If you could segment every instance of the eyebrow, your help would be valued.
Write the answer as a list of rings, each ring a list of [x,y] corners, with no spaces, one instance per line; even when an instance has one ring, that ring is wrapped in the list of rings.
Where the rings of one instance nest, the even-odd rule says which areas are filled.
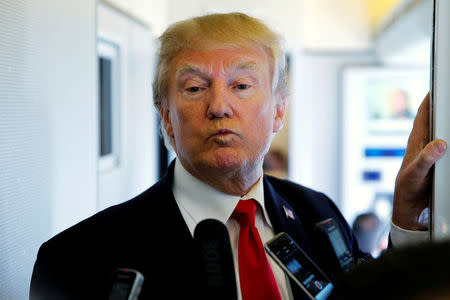
[[[176,71],[176,75],[175,75],[177,78],[183,75],[188,74],[193,74],[201,76],[205,73],[203,69],[195,65],[190,64],[186,64],[181,67]]]
[[[191,64],[185,64],[178,69],[175,76],[179,78],[180,77],[186,74],[193,74],[198,76],[203,77],[208,73],[204,68]],[[255,71],[259,68],[257,68],[257,63],[252,61],[238,61],[238,62],[231,64],[233,65],[229,68],[235,72],[241,70],[248,70]]]

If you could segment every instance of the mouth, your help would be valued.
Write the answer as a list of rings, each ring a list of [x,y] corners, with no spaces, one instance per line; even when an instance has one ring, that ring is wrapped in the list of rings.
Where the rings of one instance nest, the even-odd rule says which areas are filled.
[[[225,137],[231,135],[238,135],[233,130],[225,128],[220,129],[216,130],[208,137]]]
[[[228,129],[221,129],[217,130],[214,134],[215,135],[228,134],[233,133],[233,131]]]

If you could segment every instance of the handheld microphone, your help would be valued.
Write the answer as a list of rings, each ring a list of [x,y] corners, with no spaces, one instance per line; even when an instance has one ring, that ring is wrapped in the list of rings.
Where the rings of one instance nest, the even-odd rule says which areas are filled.
[[[224,224],[217,220],[213,219],[206,219],[197,225],[194,232],[194,241],[197,251],[200,255],[202,280],[203,286],[202,290],[204,299],[231,300],[237,300],[237,292],[234,268],[233,257],[227,229]]]

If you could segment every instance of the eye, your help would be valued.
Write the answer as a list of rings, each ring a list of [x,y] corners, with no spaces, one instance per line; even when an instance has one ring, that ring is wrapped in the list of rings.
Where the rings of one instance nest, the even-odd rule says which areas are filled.
[[[193,93],[198,92],[200,91],[200,87],[194,86],[195,87],[190,87],[186,89],[187,91]]]
[[[237,89],[241,90],[245,90],[251,87],[250,86],[249,84],[239,84],[235,86]]]

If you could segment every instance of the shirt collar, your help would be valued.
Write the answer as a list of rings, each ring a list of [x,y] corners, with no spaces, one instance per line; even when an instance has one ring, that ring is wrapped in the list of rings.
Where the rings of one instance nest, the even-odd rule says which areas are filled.
[[[210,218],[216,219],[225,224],[231,215],[239,200],[254,199],[259,203],[264,215],[265,220],[272,228],[264,203],[264,191],[262,175],[257,182],[247,194],[241,197],[224,193],[210,186],[191,175],[182,165],[177,159],[175,165],[173,189],[175,196],[177,202],[185,209],[196,225],[203,220]],[[190,228],[192,234],[194,230]]]

